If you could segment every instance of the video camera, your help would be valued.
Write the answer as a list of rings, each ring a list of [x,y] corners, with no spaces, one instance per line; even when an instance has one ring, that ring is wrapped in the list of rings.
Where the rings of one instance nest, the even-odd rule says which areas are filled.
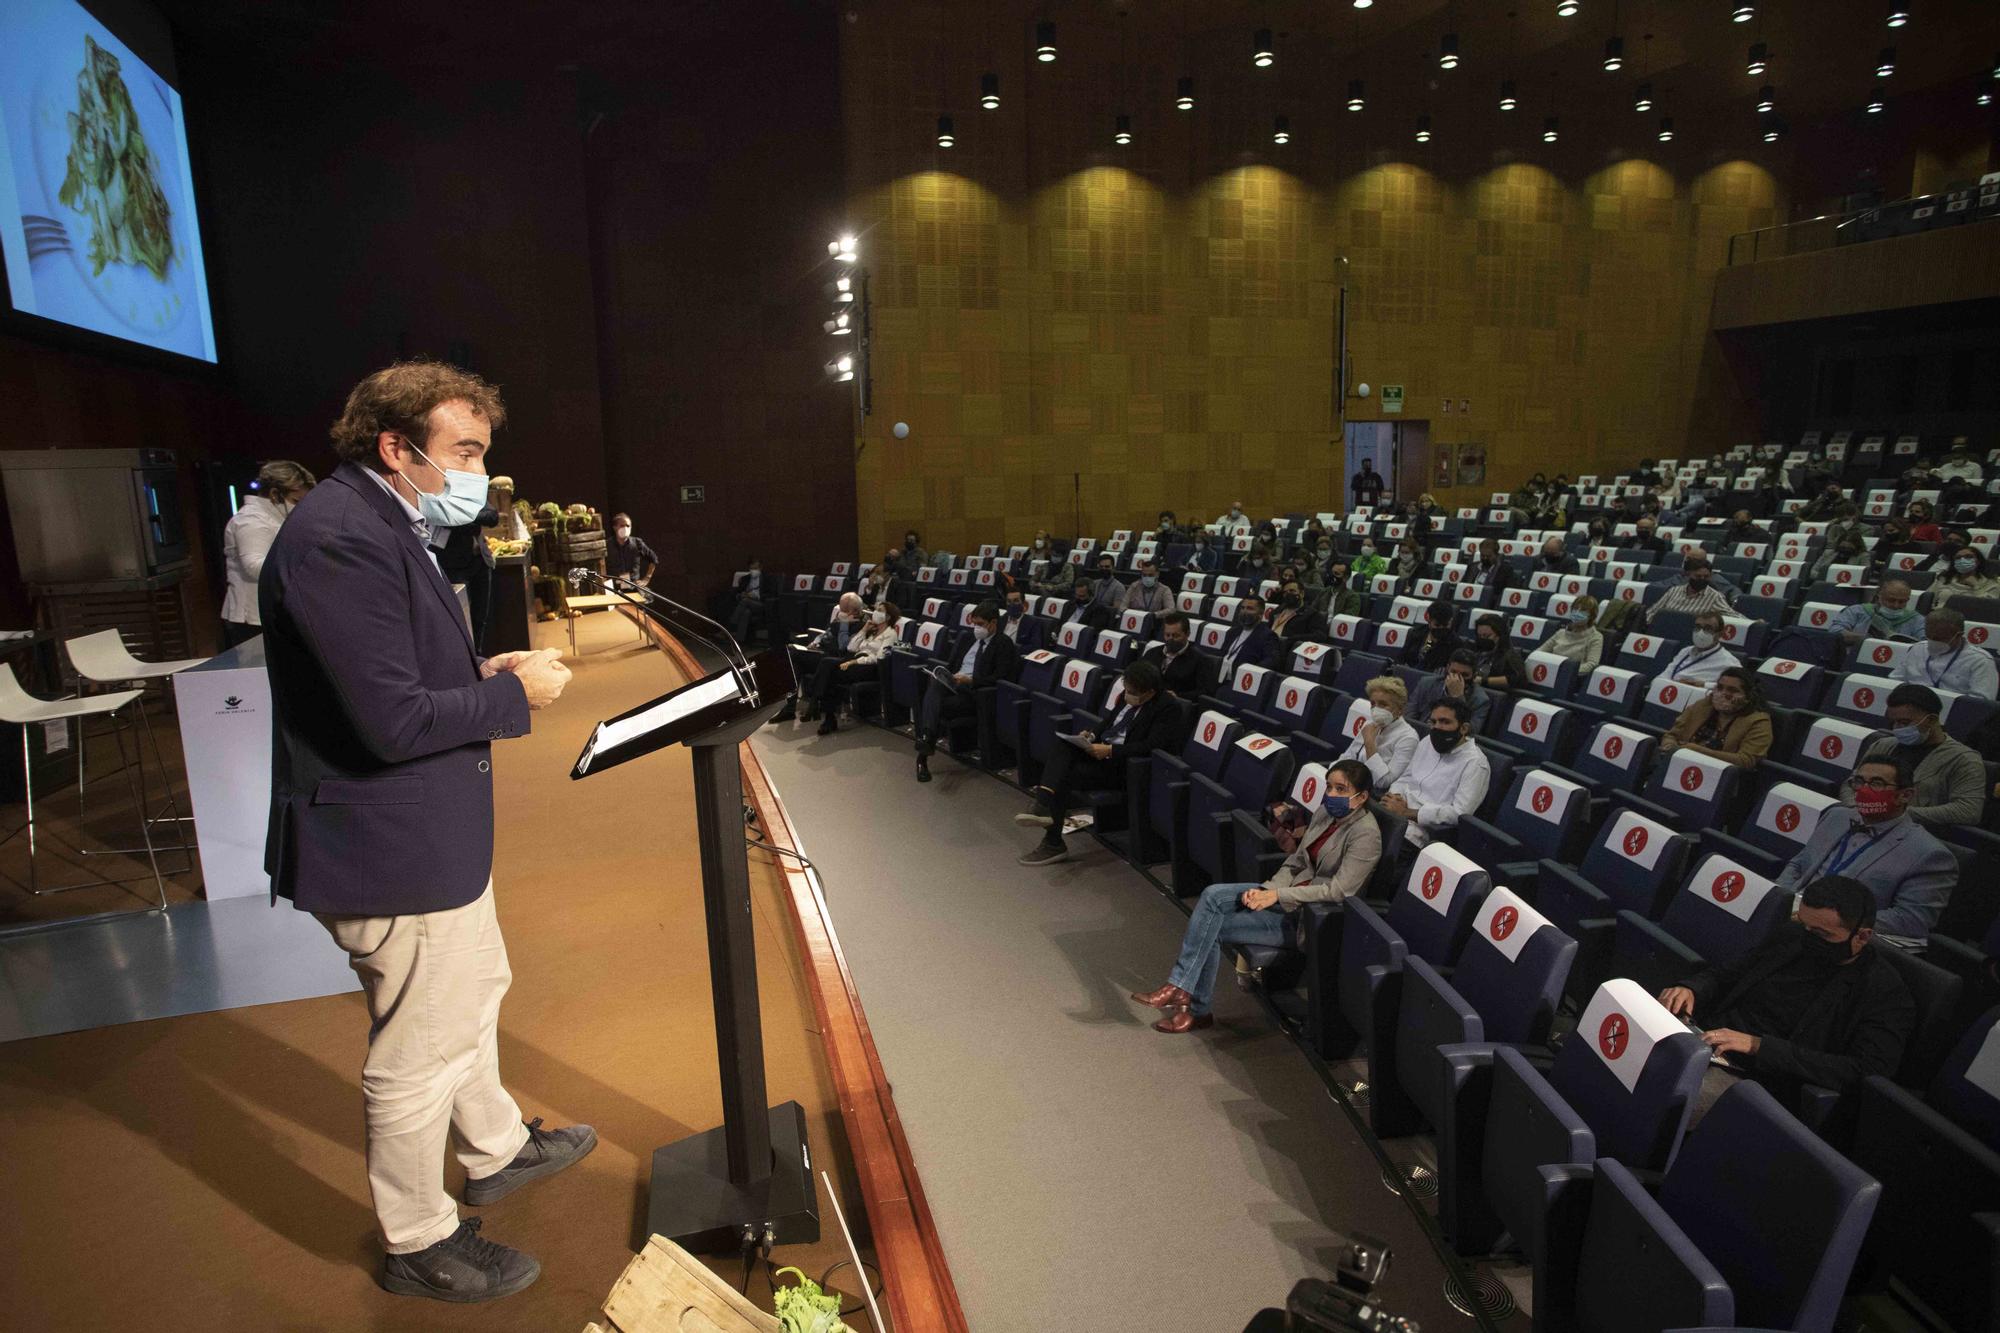
[[[1371,1237],[1356,1235],[1348,1239],[1337,1254],[1334,1281],[1312,1278],[1300,1280],[1289,1293],[1284,1310],[1269,1308],[1259,1312],[1246,1327],[1245,1333],[1418,1333],[1417,1323],[1385,1311],[1372,1300],[1372,1291],[1386,1273],[1391,1255],[1387,1245]]]

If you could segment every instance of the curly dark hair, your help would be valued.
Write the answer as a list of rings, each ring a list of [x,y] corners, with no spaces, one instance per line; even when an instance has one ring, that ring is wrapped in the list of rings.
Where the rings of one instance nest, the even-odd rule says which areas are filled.
[[[443,402],[464,401],[496,432],[505,424],[506,410],[498,388],[477,375],[434,359],[397,362],[366,377],[350,392],[342,413],[330,430],[334,451],[344,460],[368,464],[376,457],[378,436],[385,431],[400,433],[421,446],[428,440],[428,415]]]

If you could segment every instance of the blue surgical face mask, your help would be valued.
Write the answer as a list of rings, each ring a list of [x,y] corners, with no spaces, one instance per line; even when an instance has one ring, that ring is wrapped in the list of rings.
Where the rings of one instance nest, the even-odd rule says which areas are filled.
[[[406,474],[405,478],[417,495],[416,506],[423,518],[434,527],[449,528],[465,526],[476,521],[486,502],[489,483],[486,474],[440,467],[405,436],[405,443],[427,464],[440,472],[447,482],[445,492],[435,495],[421,490]]]
[[[1153,575],[1143,575],[1140,580],[1143,587],[1149,590],[1156,586],[1157,582],[1157,577]]]
[[[1346,795],[1337,795],[1330,792],[1323,797],[1322,804],[1324,810],[1331,816],[1336,819],[1344,818],[1351,810],[1351,798]]]
[[[1922,727],[1915,725],[1893,727],[1890,734],[1898,746],[1914,746],[1922,742],[1923,736]]]
[[[1588,623],[1588,616],[1581,610],[1573,609],[1567,613],[1567,620],[1573,626],[1582,626]]]

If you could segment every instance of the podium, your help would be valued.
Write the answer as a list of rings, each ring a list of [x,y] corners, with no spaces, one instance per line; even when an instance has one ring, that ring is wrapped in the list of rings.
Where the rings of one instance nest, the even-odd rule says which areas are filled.
[[[783,651],[772,649],[743,664],[702,678],[598,725],[570,774],[576,781],[677,743],[692,750],[698,834],[723,1110],[723,1125],[654,1150],[647,1213],[648,1234],[659,1234],[696,1253],[735,1253],[747,1244],[816,1242],[819,1222],[804,1110],[795,1100],[773,1107],[767,1101],[738,746],[776,712],[794,683]]]

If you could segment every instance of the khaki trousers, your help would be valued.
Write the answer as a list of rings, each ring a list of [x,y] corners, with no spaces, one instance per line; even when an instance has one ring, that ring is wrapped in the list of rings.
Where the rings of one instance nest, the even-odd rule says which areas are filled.
[[[528,1136],[518,1105],[500,1083],[496,1023],[511,975],[490,881],[484,893],[471,904],[447,911],[389,917],[317,916],[345,952],[363,987],[373,1021],[362,1076],[366,1122],[366,1154],[371,1193],[385,1249],[390,1253],[415,1253],[451,1235],[458,1226],[457,1208],[443,1186],[447,1134],[456,1131],[458,1158],[472,1178],[504,1169],[525,1146]]]

